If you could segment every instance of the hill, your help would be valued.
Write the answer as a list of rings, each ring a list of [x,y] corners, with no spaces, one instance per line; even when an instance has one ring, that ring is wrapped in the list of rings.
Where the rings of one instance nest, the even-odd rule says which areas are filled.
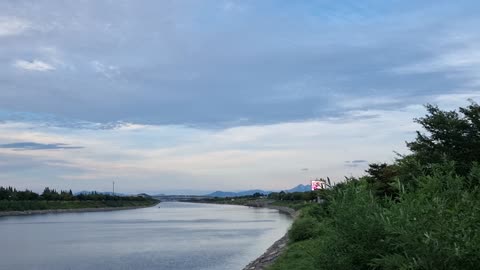
[[[217,197],[222,198],[229,197],[233,197],[250,196],[256,193],[267,195],[273,192],[274,191],[267,191],[259,189],[252,189],[254,190],[249,190],[237,192],[216,191],[212,193],[206,195],[204,196],[213,197]],[[291,189],[285,190],[284,191],[288,193],[299,192],[303,192],[310,191],[310,185],[304,185],[300,184]]]

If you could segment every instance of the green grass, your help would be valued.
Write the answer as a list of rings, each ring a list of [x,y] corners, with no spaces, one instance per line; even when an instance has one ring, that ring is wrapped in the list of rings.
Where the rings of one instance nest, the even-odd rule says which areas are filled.
[[[278,206],[282,206],[291,208],[297,210],[299,210],[317,203],[315,203],[302,201],[275,201],[270,205]]]
[[[302,200],[298,201],[292,201],[288,200],[282,201],[274,200],[266,198],[239,197],[238,197],[233,198],[212,198],[201,200],[196,200],[193,202],[213,203],[218,204],[241,205],[262,205],[260,204],[279,206],[288,207],[297,210],[299,210],[305,207],[316,204],[317,203],[307,202]]]
[[[275,264],[269,267],[268,270],[306,270],[317,269],[316,264],[315,253],[315,249],[318,245],[318,239],[310,239],[308,240],[292,243],[289,245],[286,251],[275,263]]]

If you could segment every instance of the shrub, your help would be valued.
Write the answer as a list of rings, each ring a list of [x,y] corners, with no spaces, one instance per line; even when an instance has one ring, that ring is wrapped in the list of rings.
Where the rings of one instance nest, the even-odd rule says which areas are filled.
[[[315,236],[316,232],[317,220],[309,215],[305,215],[296,220],[293,224],[289,232],[289,239],[294,242],[305,240],[309,239]]]
[[[478,189],[468,190],[463,188],[465,179],[454,174],[455,166],[444,165],[435,167],[432,175],[419,178],[420,188],[414,192],[402,194],[399,203],[394,205],[389,209],[385,209],[382,220],[387,235],[386,240],[389,252],[380,258],[373,260],[373,266],[383,269],[477,269],[480,262],[480,232],[477,227],[480,222],[480,198]]]

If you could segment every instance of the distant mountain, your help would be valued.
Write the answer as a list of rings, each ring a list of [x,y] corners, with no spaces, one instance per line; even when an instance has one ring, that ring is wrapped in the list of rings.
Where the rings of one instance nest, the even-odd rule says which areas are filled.
[[[221,198],[228,197],[235,197],[240,196],[236,194],[238,193],[232,192],[227,192],[219,191],[215,191],[215,192],[208,194],[206,194],[206,196],[211,197],[217,197]]]
[[[267,195],[273,192],[271,191],[266,191],[258,189],[253,189],[255,190],[250,190],[238,192],[232,192],[216,191],[212,193],[206,195],[204,196],[213,197],[218,197],[222,198],[229,197],[233,197],[248,196],[252,195],[256,193],[260,193],[266,195]],[[311,189],[310,185],[304,185],[300,184],[295,187],[291,189],[287,190],[283,190],[288,193],[299,192],[306,192],[311,190]]]
[[[295,187],[291,189],[287,190],[284,191],[286,192],[290,192],[288,193],[297,192],[304,192],[311,191],[311,185],[305,184],[307,185],[305,185],[300,184]]]
[[[238,192],[230,192],[216,191],[212,193],[206,195],[204,196],[215,197],[222,197],[220,198],[229,197],[233,197],[248,196],[252,195],[256,193],[260,193],[266,195],[270,194],[271,192],[272,191],[267,191],[256,189],[254,190],[250,190]]]

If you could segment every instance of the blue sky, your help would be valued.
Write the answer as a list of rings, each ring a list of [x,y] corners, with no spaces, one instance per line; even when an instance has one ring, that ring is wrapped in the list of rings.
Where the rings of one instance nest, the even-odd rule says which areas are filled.
[[[308,182],[309,178],[329,176],[340,181],[344,175],[360,175],[368,162],[390,161],[395,157],[393,151],[406,152],[404,141],[412,138],[416,126],[411,119],[425,114],[422,105],[430,101],[451,109],[466,104],[468,97],[478,101],[480,80],[480,5],[475,1],[116,1],[0,1],[0,184],[39,190],[45,187],[107,190],[114,178],[123,192],[201,192],[220,189],[237,190],[253,188],[280,189]]]

